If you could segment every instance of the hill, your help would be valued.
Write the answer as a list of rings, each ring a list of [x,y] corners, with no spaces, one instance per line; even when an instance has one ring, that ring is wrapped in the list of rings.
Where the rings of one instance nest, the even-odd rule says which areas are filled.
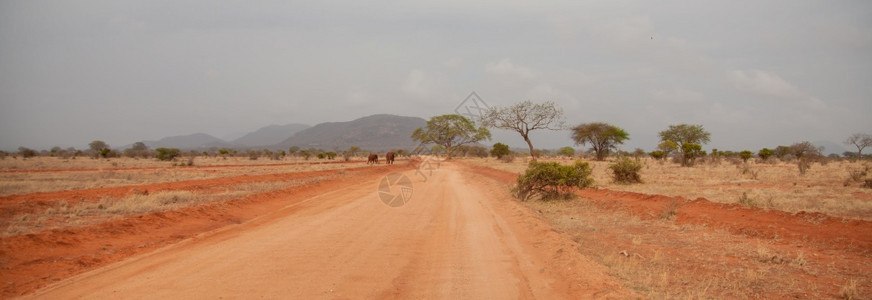
[[[256,147],[272,145],[289,138],[298,132],[311,127],[311,126],[303,124],[288,124],[286,125],[272,125],[264,127],[233,140],[232,143],[248,147]]]
[[[147,146],[152,149],[163,147],[169,148],[192,149],[196,149],[214,147],[223,147],[230,146],[230,144],[216,137],[202,133],[197,133],[193,134],[180,136],[175,136],[163,138],[157,141],[143,141]]]
[[[304,149],[309,148],[319,148],[327,150],[337,149],[342,150],[352,146],[357,146],[363,149],[377,151],[382,151],[394,149],[410,149],[418,145],[410,137],[414,130],[425,125],[427,120],[416,117],[408,117],[382,114],[360,118],[352,121],[322,123],[301,131],[289,138],[276,145],[277,148],[286,149],[292,146],[296,146]]]

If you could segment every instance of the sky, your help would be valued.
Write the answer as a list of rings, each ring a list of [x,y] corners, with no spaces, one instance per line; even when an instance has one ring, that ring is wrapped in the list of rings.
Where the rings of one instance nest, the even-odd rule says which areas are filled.
[[[62,1],[0,0],[0,149],[68,147],[86,148],[92,140],[102,140],[114,147],[171,136],[204,132],[225,139],[272,124],[339,122],[382,113],[426,118],[451,113],[474,91],[488,106],[504,107],[526,100],[537,102],[551,101],[563,109],[567,125],[604,121],[627,130],[631,138],[620,148],[653,150],[659,141],[658,133],[672,124],[700,124],[712,135],[704,149],[753,150],[804,141],[840,143],[853,133],[872,133],[872,1],[285,1]],[[574,146],[569,131],[535,131],[530,135],[536,148]],[[502,142],[514,147],[527,146],[518,134],[496,131],[492,142]]]

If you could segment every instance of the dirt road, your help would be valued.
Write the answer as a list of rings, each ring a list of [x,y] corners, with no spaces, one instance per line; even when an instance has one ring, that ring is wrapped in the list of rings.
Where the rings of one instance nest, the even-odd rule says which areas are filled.
[[[505,185],[472,173],[463,165],[443,164],[425,180],[413,171],[401,173],[412,180],[411,200],[403,206],[391,207],[381,201],[377,192],[380,178],[321,194],[252,221],[199,236],[143,256],[135,257],[58,283],[27,297],[50,299],[69,298],[232,298],[366,298],[539,299],[623,297],[630,296],[596,264],[574,251],[575,244],[556,232],[530,211],[509,199]],[[394,185],[390,193],[402,192]]]

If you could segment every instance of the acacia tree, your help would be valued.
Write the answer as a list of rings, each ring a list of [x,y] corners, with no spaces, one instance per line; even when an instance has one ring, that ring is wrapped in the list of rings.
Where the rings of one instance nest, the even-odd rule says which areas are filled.
[[[474,122],[467,118],[456,114],[451,114],[432,117],[425,126],[417,129],[412,133],[411,138],[414,140],[424,144],[434,144],[443,147],[446,154],[446,159],[450,159],[453,152],[457,146],[474,143],[484,140],[490,140],[491,135],[487,128],[483,127],[476,127]]]
[[[95,140],[90,143],[89,144],[89,149],[90,149],[92,153],[94,158],[96,158],[100,156],[106,157],[110,151],[109,149],[109,145],[106,143],[100,140]]]
[[[872,135],[867,134],[855,133],[843,142],[847,145],[854,145],[858,149],[857,154],[857,162],[862,158],[862,151],[865,147],[872,146]]]
[[[669,140],[659,143],[658,146],[658,150],[662,152],[664,158],[669,157],[670,154],[678,150],[678,145],[674,142],[670,140]]]
[[[545,129],[552,130],[561,130],[565,128],[565,123],[562,109],[558,108],[553,102],[537,103],[536,104],[528,100],[508,107],[492,107],[486,110],[482,118],[482,125],[489,128],[495,128],[511,130],[518,132],[529,146],[531,157],[536,158],[535,151],[529,136],[530,131]]]
[[[495,143],[493,146],[492,150],[490,152],[491,155],[496,157],[499,159],[503,158],[502,157],[511,153],[511,151],[508,145],[501,143]]]
[[[710,133],[704,130],[703,125],[696,125],[681,124],[677,125],[670,125],[668,129],[663,131],[659,132],[660,137],[663,142],[671,141],[677,144],[677,148],[680,153],[682,166],[689,166],[692,161],[692,157],[688,157],[688,154],[687,150],[695,150],[697,146],[708,143],[710,140]],[[695,144],[686,146],[685,144]]]
[[[789,147],[792,155],[796,158],[798,167],[800,174],[805,174],[810,167],[812,161],[822,156],[823,147],[819,148],[807,141],[803,141],[805,142],[795,143]]]
[[[557,154],[563,156],[570,157],[570,158],[574,156],[576,151],[575,150],[574,148],[567,146],[566,147],[560,148],[557,152]]]
[[[625,140],[629,139],[629,134],[622,129],[613,125],[601,122],[581,124],[573,128],[572,138],[577,145],[581,145],[590,144],[592,149],[596,154],[596,160],[601,161],[608,155],[609,151],[617,149],[617,145],[622,144]]]

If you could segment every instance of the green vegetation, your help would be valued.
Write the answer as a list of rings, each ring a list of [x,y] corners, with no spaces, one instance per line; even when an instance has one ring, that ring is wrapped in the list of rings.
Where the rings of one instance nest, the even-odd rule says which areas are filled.
[[[618,145],[622,144],[625,140],[629,139],[629,134],[621,128],[606,123],[598,122],[593,123],[580,124],[572,129],[572,138],[577,145],[591,145],[591,149],[596,153],[596,160],[603,161],[610,151],[616,150]]]
[[[493,146],[492,150],[490,152],[491,155],[497,157],[495,158],[501,159],[503,156],[511,154],[511,150],[508,148],[510,147],[505,144],[499,143],[495,143]]]
[[[691,166],[695,158],[706,156],[701,149],[701,144],[707,144],[710,140],[710,133],[704,130],[703,125],[696,125],[680,124],[678,125],[670,125],[668,129],[663,131],[659,132],[661,139],[664,143],[670,141],[676,144],[677,148],[680,152],[682,166]]]
[[[560,199],[566,199],[572,196],[575,189],[582,189],[593,185],[594,181],[591,177],[592,170],[587,162],[576,161],[574,165],[566,166],[556,162],[543,162],[531,161],[528,166],[524,174],[518,177],[516,186],[513,191],[520,200],[525,201],[534,197],[538,197],[543,200]]]
[[[743,150],[745,151],[742,151],[738,154],[739,156],[743,161],[743,162],[747,163],[748,160],[753,156],[753,152],[752,152],[748,150]]]
[[[165,161],[169,161],[173,160],[181,154],[180,150],[177,148],[158,148],[154,150],[156,151],[156,157],[158,160]]]
[[[608,167],[613,172],[613,178],[616,183],[623,183],[627,184],[632,183],[641,183],[641,177],[638,172],[642,169],[642,165],[638,158],[636,159],[631,159],[626,157],[622,157]]]
[[[770,149],[766,148],[763,148],[757,152],[759,153],[757,154],[760,159],[764,161],[767,161],[769,157],[771,157],[774,153],[774,151]]]
[[[570,158],[574,156],[576,152],[574,148],[568,146],[566,147],[560,148],[557,152],[557,154],[561,156],[570,157]]]
[[[491,136],[490,132],[484,127],[476,127],[474,122],[467,118],[456,114],[451,114],[432,117],[424,127],[416,129],[410,137],[414,140],[426,144],[434,144],[443,148],[447,158],[445,159],[450,159],[457,146],[474,143],[484,140],[490,140]]]

